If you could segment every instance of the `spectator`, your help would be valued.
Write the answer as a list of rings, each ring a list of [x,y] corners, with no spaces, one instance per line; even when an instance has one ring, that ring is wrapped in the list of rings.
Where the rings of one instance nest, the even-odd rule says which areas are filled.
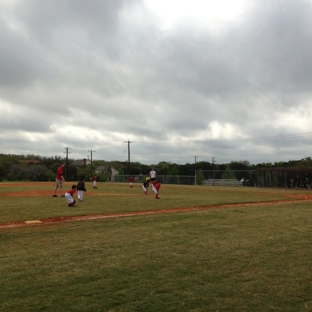
[[[152,182],[156,180],[156,173],[154,169],[152,169],[149,174],[150,178],[150,179]]]

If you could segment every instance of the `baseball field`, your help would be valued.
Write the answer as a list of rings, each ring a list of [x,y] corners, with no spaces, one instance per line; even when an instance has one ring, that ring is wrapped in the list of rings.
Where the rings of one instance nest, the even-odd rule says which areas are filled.
[[[225,187],[162,185],[159,196],[161,200],[156,200],[150,187],[149,195],[145,196],[139,183],[132,188],[123,183],[98,183],[98,189],[93,189],[91,183],[87,183],[83,202],[77,202],[75,207],[69,207],[63,197],[52,198],[54,183],[12,183],[0,182],[0,269],[1,277],[0,300],[0,311],[230,311],[312,311],[312,190],[280,189],[245,187]],[[73,183],[66,182],[63,189],[68,191]]]

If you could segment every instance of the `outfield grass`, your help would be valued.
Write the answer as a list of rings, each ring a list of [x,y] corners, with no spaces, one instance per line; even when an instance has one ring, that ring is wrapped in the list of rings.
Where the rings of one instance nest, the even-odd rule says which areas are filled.
[[[0,272],[1,276],[0,301],[0,311],[198,311],[312,311],[312,250],[311,221],[312,217],[311,202],[255,206],[240,206],[233,208],[207,210],[71,222],[0,230]],[[86,201],[67,214],[101,211],[128,211],[179,207],[183,202],[185,206],[245,202],[250,202],[254,198],[260,200],[288,199],[289,191],[246,188],[174,187],[162,187],[161,200],[157,201],[152,196],[134,195],[137,190],[121,186],[107,185],[105,190],[93,190],[99,195],[86,195]],[[36,201],[52,203],[42,211],[41,216],[53,215],[57,211],[69,210],[64,199],[48,197],[11,197],[26,211],[34,209],[39,217],[40,208]],[[5,211],[3,198],[7,204],[10,197],[0,197],[1,216]],[[18,208],[11,204],[11,214],[7,211],[7,218],[12,219]],[[30,216],[25,212],[25,218]]]
[[[87,191],[85,194],[85,201],[81,203],[77,203],[75,208],[68,208],[65,199],[60,197],[56,198],[52,197],[54,183],[22,183],[0,184],[0,222],[20,221],[58,217],[97,214],[127,212],[164,209],[198,206],[253,202],[275,200],[284,200],[289,199],[288,195],[292,193],[291,191],[276,189],[262,189],[246,187],[227,187],[189,186],[167,185],[161,185],[160,194],[161,200],[155,200],[154,196],[150,187],[149,196],[145,196],[140,184],[135,184],[135,187],[131,189],[128,184],[116,183],[98,183],[100,187],[96,190],[92,189],[91,183],[87,183]],[[72,183],[66,183],[64,190],[69,190]],[[42,192],[43,196],[33,196],[35,191]],[[295,191],[296,195],[301,191]],[[22,196],[16,196],[22,192]]]

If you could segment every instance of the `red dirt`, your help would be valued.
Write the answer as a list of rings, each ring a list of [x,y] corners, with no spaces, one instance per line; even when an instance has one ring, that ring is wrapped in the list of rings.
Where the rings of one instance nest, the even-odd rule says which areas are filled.
[[[25,196],[30,197],[51,197],[53,193],[51,190],[27,190],[29,191],[13,192],[7,192],[0,194],[0,197],[13,197],[11,196],[17,197],[21,197]],[[88,195],[89,196],[104,196],[126,196],[141,195],[139,194],[130,194],[110,193],[93,193],[89,192]],[[57,195],[59,196],[59,192]]]
[[[0,229],[39,225],[58,223],[63,222],[87,220],[102,219],[124,217],[154,214],[173,213],[177,212],[194,211],[211,209],[222,208],[228,208],[254,206],[273,205],[287,203],[293,203],[305,201],[312,201],[312,194],[287,194],[285,195],[291,199],[287,200],[270,201],[246,203],[200,206],[192,207],[174,208],[159,210],[150,210],[122,213],[100,214],[95,215],[79,216],[58,217],[40,220],[20,221],[14,222],[0,223]],[[52,196],[51,190],[27,190],[29,191],[13,192],[8,192],[0,194],[0,196],[39,196],[48,197]],[[104,194],[88,193],[88,196],[91,195],[95,196],[99,195],[116,196],[124,196],[121,194]],[[47,186],[46,182],[41,185]],[[15,185],[19,186],[22,184],[17,184]],[[124,194],[124,195],[129,196],[129,194]],[[11,187],[13,184],[9,183]]]
[[[79,221],[86,220],[103,219],[125,217],[145,215],[153,214],[176,213],[176,212],[195,211],[222,208],[227,208],[255,206],[273,205],[289,203],[295,203],[305,201],[312,201],[312,196],[302,198],[298,194],[298,199],[290,200],[267,201],[263,202],[240,203],[236,204],[210,205],[204,206],[188,207],[174,208],[159,210],[150,210],[129,212],[121,213],[99,214],[94,215],[78,216],[58,217],[46,219],[39,220],[21,221],[16,222],[0,223],[0,229],[39,225],[58,223],[62,222]]]

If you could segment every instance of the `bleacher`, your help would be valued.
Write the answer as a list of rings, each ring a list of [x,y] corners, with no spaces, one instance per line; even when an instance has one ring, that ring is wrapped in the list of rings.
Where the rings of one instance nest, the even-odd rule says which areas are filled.
[[[202,185],[213,186],[243,186],[242,182],[240,180],[234,179],[210,179],[202,181],[201,180]]]

